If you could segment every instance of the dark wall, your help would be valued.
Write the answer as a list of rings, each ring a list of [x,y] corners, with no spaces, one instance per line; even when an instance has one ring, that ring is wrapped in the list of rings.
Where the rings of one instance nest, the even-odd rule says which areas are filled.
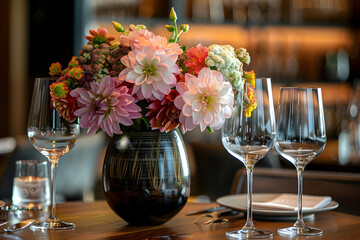
[[[9,116],[9,85],[9,10],[9,6],[10,0],[2,0],[0,8],[0,29],[1,33],[0,42],[0,101],[1,105],[0,124],[0,137],[5,137],[9,135],[9,131],[8,127],[9,123],[7,116]]]
[[[51,63],[59,61],[63,65],[67,65],[73,54],[73,39],[74,35],[73,31],[74,27],[74,4],[73,0],[57,0],[53,1],[49,0],[30,0],[29,5],[29,75],[31,78],[48,76],[48,69]]]

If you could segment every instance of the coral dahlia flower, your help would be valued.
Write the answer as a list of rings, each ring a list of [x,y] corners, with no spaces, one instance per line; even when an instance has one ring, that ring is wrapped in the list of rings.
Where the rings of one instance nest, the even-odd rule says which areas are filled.
[[[190,74],[185,74],[185,90],[182,95],[182,99],[176,99],[175,103],[177,107],[181,109],[184,117],[180,118],[180,122],[184,124],[191,119],[194,125],[199,125],[202,132],[208,126],[215,130],[220,129],[226,118],[230,118],[232,111],[231,109],[234,102],[234,96],[231,85],[228,81],[223,82],[223,77],[221,73],[213,70],[213,71],[208,68],[203,68],[199,73],[198,78]]]
[[[113,134],[122,134],[119,123],[128,126],[133,124],[132,120],[141,117],[141,108],[134,103],[135,98],[128,94],[128,88],[125,86],[115,87],[115,81],[110,76],[106,76],[100,83],[96,82],[91,82],[89,91],[83,88],[78,88],[70,92],[71,96],[76,97],[79,108],[73,113],[80,118],[80,126],[88,129],[88,134],[92,134],[100,128],[106,132],[109,136],[113,136]]]
[[[188,58],[188,59],[184,61],[185,66],[189,68],[188,69],[189,73],[197,75],[201,70],[202,68],[206,67],[205,60],[207,58],[208,54],[208,48],[203,46],[200,44],[199,44],[195,46],[197,47],[193,47],[189,49],[186,53],[186,55]]]

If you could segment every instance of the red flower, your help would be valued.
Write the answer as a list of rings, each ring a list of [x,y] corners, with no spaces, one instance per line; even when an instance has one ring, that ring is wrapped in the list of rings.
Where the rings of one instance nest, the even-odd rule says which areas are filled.
[[[158,129],[162,132],[164,131],[167,132],[179,126],[179,122],[180,110],[174,106],[174,102],[175,98],[180,94],[176,90],[172,89],[169,94],[165,96],[163,100],[156,100],[151,103],[147,108],[149,110],[146,116],[149,117],[151,127],[153,130]]]
[[[185,66],[188,67],[188,72],[194,75],[198,75],[202,68],[206,67],[205,62],[206,57],[207,59],[208,53],[208,48],[206,47],[204,47],[200,44],[199,44],[195,46],[197,47],[193,47],[189,49],[186,53],[186,55],[188,58],[188,59],[184,61]]]

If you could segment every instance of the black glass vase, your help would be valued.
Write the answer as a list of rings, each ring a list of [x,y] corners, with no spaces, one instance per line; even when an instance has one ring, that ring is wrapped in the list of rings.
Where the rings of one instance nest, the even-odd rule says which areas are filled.
[[[138,131],[126,132],[121,135],[114,135],[110,141],[106,153],[103,168],[103,185],[106,201],[115,213],[131,225],[157,225],[165,223],[177,214],[185,205],[188,199],[190,192],[190,175],[189,164],[185,146],[182,137],[178,130],[173,130],[167,133],[162,133],[158,131]]]

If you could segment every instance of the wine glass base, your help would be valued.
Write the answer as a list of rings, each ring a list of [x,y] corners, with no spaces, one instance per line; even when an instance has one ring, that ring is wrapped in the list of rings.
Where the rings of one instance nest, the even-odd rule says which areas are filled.
[[[299,227],[291,226],[293,227],[289,227],[280,229],[277,231],[279,235],[288,236],[292,237],[295,236],[311,236],[322,235],[323,231],[320,229],[308,227]]]
[[[75,224],[73,223],[61,221],[58,219],[49,219],[43,222],[37,222],[32,224],[30,228],[32,230],[66,230],[73,229],[75,228]]]
[[[237,230],[229,232],[226,232],[226,237],[230,239],[259,239],[268,238],[272,238],[273,236],[272,232],[268,231],[261,230],[257,229],[253,228],[255,229],[245,230]]]

